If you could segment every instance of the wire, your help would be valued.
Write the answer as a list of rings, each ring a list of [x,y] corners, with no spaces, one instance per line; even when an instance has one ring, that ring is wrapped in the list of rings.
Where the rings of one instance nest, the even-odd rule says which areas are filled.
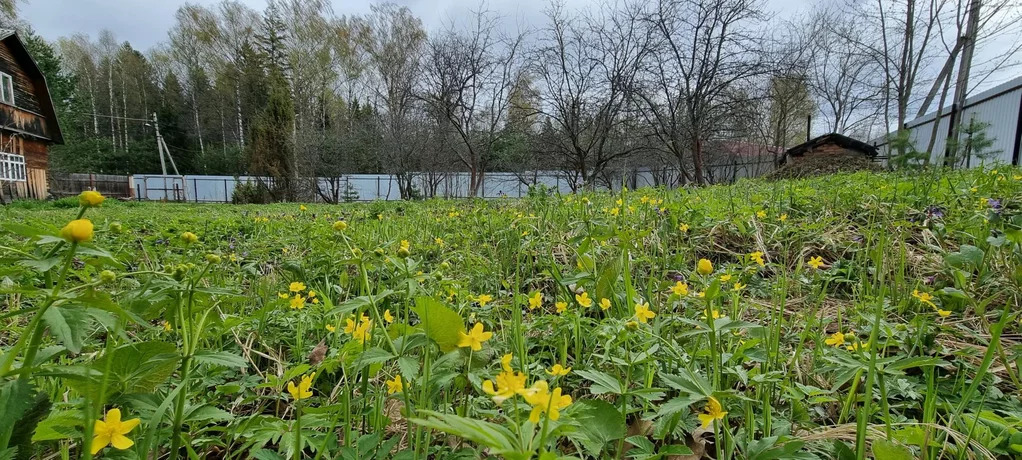
[[[128,117],[122,117],[110,115],[80,112],[81,115],[86,115],[100,117],[125,120],[134,121],[150,122],[153,120],[147,119],[143,119]]]

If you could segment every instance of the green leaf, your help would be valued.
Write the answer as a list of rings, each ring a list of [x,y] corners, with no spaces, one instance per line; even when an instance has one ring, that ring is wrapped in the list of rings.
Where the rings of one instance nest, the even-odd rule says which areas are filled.
[[[10,440],[9,445],[17,446],[18,452],[14,459],[19,460],[28,460],[32,457],[33,451],[32,438],[37,426],[41,420],[45,418],[50,411],[51,405],[48,393],[37,393],[31,407],[23,414],[14,427]]]
[[[10,433],[18,423],[22,416],[32,407],[35,390],[27,381],[18,379],[9,381],[0,386],[0,407],[4,408],[0,412],[0,433]]]
[[[200,350],[195,353],[194,358],[195,362],[213,365],[218,365],[231,368],[244,368],[248,366],[247,361],[241,356],[225,351],[216,351]]]
[[[81,411],[77,410],[51,412],[48,417],[39,423],[32,438],[32,442],[41,442],[68,439],[80,436],[79,428],[82,424]]]
[[[594,399],[586,399],[578,402],[573,410],[573,418],[578,421],[579,431],[586,436],[582,442],[585,448],[595,457],[599,457],[606,445],[623,437],[626,433],[627,427],[619,409],[605,401]]]
[[[945,261],[949,266],[960,269],[973,269],[981,267],[985,253],[976,246],[968,245],[962,245],[957,252],[950,253],[945,256]]]
[[[678,375],[662,374],[660,375],[666,384],[671,387],[688,394],[699,396],[703,398],[711,396],[713,392],[712,387],[706,378],[687,369],[681,369]]]
[[[359,367],[383,363],[391,359],[395,358],[395,355],[378,347],[373,347],[361,353],[357,361]]]
[[[873,440],[872,445],[873,456],[875,460],[913,460],[914,457],[910,448],[901,444],[881,438]]]
[[[576,374],[592,382],[590,389],[591,394],[617,394],[619,395],[625,393],[624,388],[620,381],[616,378],[600,371],[592,370],[577,370]]]
[[[489,422],[450,414],[446,414],[430,411],[420,411],[420,413],[427,415],[429,419],[421,419],[417,418],[409,419],[413,423],[467,439],[492,449],[494,454],[500,455],[513,453],[517,451],[517,436],[505,427]]]
[[[438,344],[442,352],[448,352],[457,348],[457,344],[460,338],[460,334],[466,330],[464,321],[459,314],[432,298],[428,297],[416,297],[413,310],[419,317],[426,335]]]
[[[142,342],[118,347],[112,351],[110,371],[108,375],[118,383],[120,391],[127,393],[150,393],[169,378],[177,368],[179,356],[176,352],[176,345],[165,342]],[[101,357],[92,366],[99,371],[106,369],[107,362],[105,357]],[[112,385],[113,389],[118,389],[118,385]]]
[[[42,318],[58,342],[73,353],[80,353],[88,324],[88,315],[81,309],[71,307],[59,306],[54,305],[47,309],[43,314]]]

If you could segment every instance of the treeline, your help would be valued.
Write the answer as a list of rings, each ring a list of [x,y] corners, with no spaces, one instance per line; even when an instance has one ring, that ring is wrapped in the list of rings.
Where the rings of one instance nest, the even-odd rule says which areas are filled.
[[[364,16],[336,16],[327,0],[272,0],[262,13],[233,0],[212,6],[182,5],[166,42],[143,53],[105,30],[95,39],[77,34],[49,44],[32,35],[30,44],[48,75],[67,144],[52,149],[52,168],[72,172],[153,173],[160,170],[155,141],[157,125],[181,174],[267,175],[287,181],[359,173],[390,173],[401,178],[403,196],[434,193],[447,171],[469,171],[471,191],[477,190],[487,171],[516,171],[527,184],[529,170],[559,171],[576,187],[612,182],[621,169],[648,168],[665,184],[705,183],[725,165],[774,160],[783,149],[807,138],[811,118],[817,133],[836,131],[871,140],[937,106],[956,100],[969,84],[968,68],[975,80],[1013,62],[1018,46],[1006,47],[985,67],[971,62],[978,49],[1019,24],[1009,1],[948,0],[902,0],[822,6],[785,24],[774,21],[759,0],[673,0],[604,2],[577,12],[551,2],[543,22],[518,31],[514,20],[490,11],[467,11],[446,29],[428,31],[408,9],[387,3],[376,5]],[[413,173],[426,188],[413,189]]]

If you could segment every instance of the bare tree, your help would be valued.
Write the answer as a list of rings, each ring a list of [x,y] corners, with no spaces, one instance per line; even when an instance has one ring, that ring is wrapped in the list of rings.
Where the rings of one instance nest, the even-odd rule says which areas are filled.
[[[734,105],[745,104],[751,93],[743,88],[752,80],[766,73],[768,68],[762,46],[764,38],[756,29],[764,18],[759,0],[659,0],[647,20],[650,28],[657,36],[657,52],[652,54],[651,81],[645,86],[650,92],[644,93],[646,118],[663,147],[675,160],[684,180],[690,178],[699,185],[705,182],[705,145],[721,136],[728,125],[724,122]],[[687,156],[691,156],[692,174],[687,173]]]
[[[525,35],[501,36],[497,30],[501,18],[489,11],[481,10],[475,13],[473,26],[461,33],[453,25],[428,42],[424,66],[421,96],[431,109],[452,127],[460,145],[455,151],[458,161],[468,169],[470,175],[469,196],[476,196],[484,179],[485,172],[494,160],[494,147],[502,138],[510,109],[513,91],[522,71],[520,52]]]
[[[633,96],[643,61],[651,48],[652,36],[639,20],[644,16],[640,3],[623,3],[613,7],[608,5],[582,16],[567,16],[562,5],[554,3],[548,11],[550,23],[541,35],[532,71],[541,85],[540,112],[548,124],[540,135],[544,153],[558,157],[572,188],[591,186],[613,162],[639,150],[644,145],[633,137],[636,131],[631,129],[637,120],[629,115],[634,111]]]

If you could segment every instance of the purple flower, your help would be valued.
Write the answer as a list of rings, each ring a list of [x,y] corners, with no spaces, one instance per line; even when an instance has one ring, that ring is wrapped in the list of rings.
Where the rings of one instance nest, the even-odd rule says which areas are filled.
[[[676,271],[672,271],[667,274],[667,275],[669,279],[676,281],[683,281],[685,280],[685,276],[681,273]]]
[[[1001,201],[996,199],[990,198],[986,201],[990,207],[996,211],[997,211],[1001,210],[1002,206]]]
[[[864,239],[862,235],[856,235],[852,237],[852,241],[857,243],[861,243]]]
[[[935,276],[931,275],[924,278],[924,284],[928,285],[932,285],[933,284],[935,280]]]
[[[932,219],[942,219],[944,216],[944,212],[943,208],[933,205],[932,205],[927,208],[926,212],[927,218]]]

